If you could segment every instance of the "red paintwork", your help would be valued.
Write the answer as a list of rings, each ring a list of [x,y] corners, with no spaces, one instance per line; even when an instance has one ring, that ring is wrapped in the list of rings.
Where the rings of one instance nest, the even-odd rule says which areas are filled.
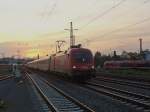
[[[80,72],[84,71],[88,71],[91,70],[91,67],[94,66],[94,60],[92,56],[91,62],[82,64],[83,63],[77,63],[73,60],[72,56],[74,55],[71,55],[75,52],[85,52],[85,51],[91,54],[92,55],[91,51],[87,49],[81,48],[74,48],[70,49],[67,53],[63,53],[57,54],[51,59],[51,62],[54,64],[51,64],[50,69],[52,71],[64,73],[71,74],[71,73],[73,70],[76,71],[82,71]],[[73,66],[76,66],[76,68],[73,68]]]
[[[94,69],[91,68],[94,66],[94,61],[91,51],[87,49],[81,48],[73,48],[71,49],[66,52],[61,52],[53,55],[49,57],[47,57],[43,59],[36,60],[32,62],[29,62],[27,65],[28,67],[41,70],[42,71],[48,71],[57,72],[70,75],[71,76],[75,75],[74,74],[73,72],[77,72],[75,71],[81,72],[85,72],[91,74],[88,72],[94,71]],[[91,59],[89,60],[92,60],[87,63],[81,63],[74,61],[73,57],[73,53],[75,52],[79,52],[78,53],[82,52],[86,52],[91,55]],[[77,68],[73,68],[74,65]]]

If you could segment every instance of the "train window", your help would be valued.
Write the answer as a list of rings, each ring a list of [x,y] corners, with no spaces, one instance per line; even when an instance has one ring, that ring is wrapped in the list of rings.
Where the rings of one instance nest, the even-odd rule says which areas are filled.
[[[91,62],[92,58],[92,54],[88,52],[74,52],[72,56],[73,56],[73,59],[77,62],[84,63]]]

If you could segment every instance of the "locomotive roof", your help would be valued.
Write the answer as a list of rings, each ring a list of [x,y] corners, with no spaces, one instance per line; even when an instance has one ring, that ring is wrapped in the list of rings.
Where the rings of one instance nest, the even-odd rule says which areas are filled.
[[[33,63],[39,61],[45,60],[50,58],[50,56],[48,56],[38,59],[28,62],[29,63]]]
[[[28,62],[28,64],[33,63],[44,60],[49,59],[51,57],[56,56],[60,56],[71,53],[73,51],[80,51],[80,50],[84,51],[82,50],[89,51],[91,50],[84,48],[71,48],[65,51],[61,51],[55,54],[50,55],[52,56],[48,56],[38,59],[34,60],[30,62]]]
[[[68,54],[73,51],[75,51],[79,50],[80,52],[80,50],[84,51],[82,50],[89,51],[91,50],[84,48],[71,48],[65,51],[61,51],[57,53],[52,55],[52,56],[56,56]]]
[[[70,49],[71,51],[76,50],[90,50],[86,48],[72,48]]]

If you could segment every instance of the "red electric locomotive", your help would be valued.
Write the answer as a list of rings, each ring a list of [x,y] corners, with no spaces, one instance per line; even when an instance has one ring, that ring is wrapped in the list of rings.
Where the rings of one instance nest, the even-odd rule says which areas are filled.
[[[78,48],[72,48],[65,52],[60,52],[53,55],[49,57],[42,59],[40,59],[29,63],[26,65],[30,68],[38,69],[42,71],[48,71],[58,73],[60,75],[64,75],[72,77],[76,77],[77,78],[79,77],[87,79],[95,75],[94,66],[94,59],[92,54],[90,50],[88,49],[82,48]]]

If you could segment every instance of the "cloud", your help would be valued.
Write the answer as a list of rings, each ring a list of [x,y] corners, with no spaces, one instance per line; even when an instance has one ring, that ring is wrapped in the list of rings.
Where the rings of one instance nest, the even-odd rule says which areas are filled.
[[[20,42],[2,42],[4,43],[0,43],[0,53],[6,54],[4,55],[9,57],[13,56],[17,56],[19,52],[20,55],[22,55],[22,54],[25,50],[29,49],[28,45],[26,44],[28,43]]]

